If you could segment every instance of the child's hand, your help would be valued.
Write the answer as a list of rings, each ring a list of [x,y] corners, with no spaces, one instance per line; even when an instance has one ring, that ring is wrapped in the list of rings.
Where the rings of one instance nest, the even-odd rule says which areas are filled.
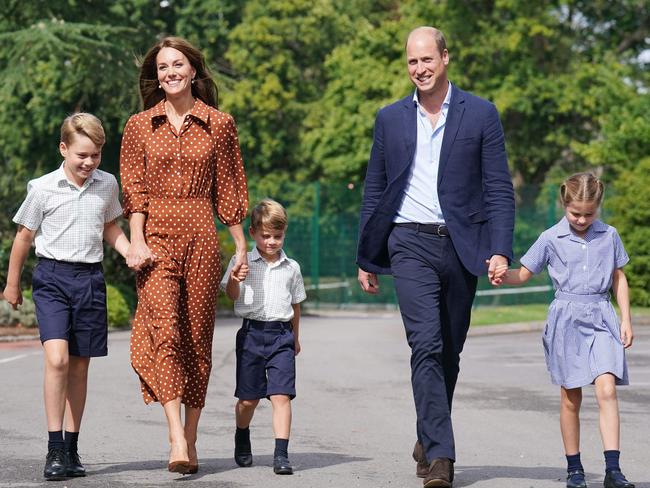
[[[233,280],[237,282],[241,282],[245,281],[247,275],[249,270],[249,268],[247,264],[243,264],[237,269],[233,268],[229,277]]]
[[[295,338],[294,343],[295,350],[295,354],[296,356],[300,353],[301,349],[301,347],[300,342],[298,338]]]
[[[632,346],[633,340],[633,332],[631,322],[628,320],[621,320],[621,335],[620,339],[624,346],[624,348],[628,348]]]
[[[493,286],[500,286],[504,282],[503,278],[504,278],[508,270],[508,264],[499,264],[494,266],[492,270],[488,269],[488,278],[490,282]],[[489,269],[490,265],[490,260],[486,260],[486,265]]]
[[[15,310],[17,310],[18,306],[23,303],[23,297],[19,286],[15,286],[7,285],[3,292],[4,298],[12,307]]]

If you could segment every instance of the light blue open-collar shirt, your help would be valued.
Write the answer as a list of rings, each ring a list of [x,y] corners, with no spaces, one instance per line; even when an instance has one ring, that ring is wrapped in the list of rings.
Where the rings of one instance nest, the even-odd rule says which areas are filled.
[[[417,130],[416,148],[410,176],[406,187],[401,205],[394,220],[397,223],[411,222],[420,223],[445,223],[438,196],[437,184],[440,155],[452,90],[452,85],[448,81],[448,90],[442,105],[440,115],[434,129],[419,102],[417,90],[416,89],[412,100],[416,106]]]

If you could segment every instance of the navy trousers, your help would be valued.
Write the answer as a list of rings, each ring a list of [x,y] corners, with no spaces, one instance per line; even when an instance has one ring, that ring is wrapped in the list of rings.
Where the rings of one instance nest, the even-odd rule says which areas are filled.
[[[455,462],[455,448],[451,417],[452,400],[459,372],[460,354],[463,348],[469,326],[472,304],[476,290],[477,278],[466,270],[460,261],[449,237],[426,233],[410,228],[395,226],[389,238],[388,247],[398,300],[408,342],[411,349],[411,376],[417,419],[417,435],[424,448],[428,461],[437,458],[448,458]]]

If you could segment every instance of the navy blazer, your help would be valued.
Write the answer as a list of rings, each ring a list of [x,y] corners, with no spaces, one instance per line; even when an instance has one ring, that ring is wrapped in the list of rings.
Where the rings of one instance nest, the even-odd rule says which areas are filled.
[[[466,269],[476,276],[487,273],[485,261],[496,253],[511,259],[515,209],[513,188],[508,168],[503,131],[496,108],[492,103],[453,86],[441,150],[437,182],[440,204],[455,250]],[[357,263],[364,271],[380,274],[391,274],[387,243],[410,175],[415,153],[417,130],[416,108],[412,94],[381,109],[376,117],[373,143],[367,170],[360,221]]]

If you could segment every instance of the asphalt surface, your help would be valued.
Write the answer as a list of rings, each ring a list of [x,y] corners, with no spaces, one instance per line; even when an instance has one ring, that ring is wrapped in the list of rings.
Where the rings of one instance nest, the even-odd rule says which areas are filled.
[[[262,402],[252,424],[254,467],[238,468],[232,459],[234,424],[234,341],[238,320],[218,318],[214,344],[214,364],[207,402],[201,421],[198,446],[201,466],[197,474],[184,477],[166,472],[167,452],[166,424],[159,404],[144,406],[128,357],[128,332],[111,333],[108,357],[91,361],[88,399],[80,440],[80,453],[90,475],[85,478],[43,483],[42,472],[46,444],[45,421],[42,403],[42,353],[38,342],[0,343],[0,487],[60,486],[65,487],[255,487],[422,487],[410,456],[414,440],[415,418],[410,384],[409,353],[399,315],[389,313],[368,316],[304,317],[302,324],[302,352],[298,357],[298,395],[293,404],[294,421],[289,454],[297,472],[292,476],[278,477],[272,471],[273,437],[269,402]],[[487,335],[487,331],[513,331],[521,328],[479,329],[466,342],[453,413],[457,443],[456,488],[563,488],[565,467],[558,417],[559,389],[551,385],[545,368],[539,331]],[[622,422],[622,468],[638,488],[650,488],[650,326],[636,327],[636,341],[628,356],[632,386],[618,389]],[[582,418],[582,456],[590,486],[602,486],[604,468],[598,425],[598,411],[592,388],[585,388]]]

